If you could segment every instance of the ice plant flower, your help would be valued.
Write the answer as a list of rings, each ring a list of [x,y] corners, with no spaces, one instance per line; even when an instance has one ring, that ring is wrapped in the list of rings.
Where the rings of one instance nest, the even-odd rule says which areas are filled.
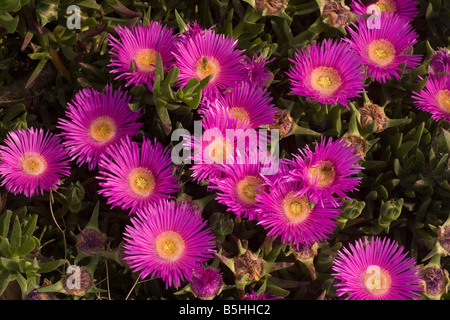
[[[99,174],[98,178],[100,187],[99,193],[108,198],[107,204],[112,204],[112,207],[119,206],[124,210],[130,210],[130,214],[142,209],[149,204],[154,203],[162,199],[174,198],[170,195],[178,190],[177,178],[173,176],[173,170],[169,150],[156,141],[152,142],[144,138],[141,146],[127,137],[118,144],[107,149],[105,153],[101,156],[99,163]]]
[[[247,75],[248,79],[246,81],[248,84],[259,88],[269,87],[273,79],[274,75],[267,69],[266,65],[275,59],[267,60],[262,54],[258,57],[255,53],[251,60],[248,56],[244,56],[244,66],[247,71]]]
[[[268,230],[267,236],[280,237],[282,242],[289,242],[291,246],[296,247],[299,251],[302,245],[311,245],[315,242],[319,243],[328,238],[333,232],[339,223],[336,221],[341,209],[335,208],[326,198],[320,203],[313,203],[309,198],[307,194],[299,195],[302,190],[301,182],[294,181],[288,182],[284,179],[280,179],[275,182],[269,180],[265,185],[264,191],[256,194],[258,217],[258,224],[263,225],[266,230]]]
[[[218,34],[211,30],[204,30],[204,32],[195,34],[183,41],[177,42],[177,49],[174,54],[176,59],[175,65],[180,69],[178,79],[180,86],[184,87],[192,77],[200,81],[211,75],[212,77],[203,92],[205,99],[215,100],[225,89],[235,86],[239,82],[245,80],[246,71],[242,64],[243,60],[242,51],[235,49],[238,41],[222,34]]]
[[[405,19],[410,21],[414,19],[418,13],[417,6],[419,3],[419,1],[413,0],[355,0],[350,3],[354,13],[360,15],[384,12],[394,14],[399,16]]]
[[[210,109],[209,112],[202,110],[198,111],[205,113],[210,117],[214,116],[218,117],[222,116],[223,112],[221,108],[225,109],[224,111],[228,113],[223,121],[227,121],[228,116],[229,117],[237,119],[240,125],[243,121],[247,122],[246,128],[256,129],[263,125],[268,125],[274,122],[277,111],[274,105],[271,103],[272,99],[267,90],[251,86],[243,82],[242,84],[224,92],[223,95],[203,109]]]
[[[111,48],[110,54],[114,56],[108,66],[114,68],[109,72],[118,74],[115,79],[126,79],[125,86],[134,85],[146,85],[150,91],[153,89],[153,85],[155,74],[157,54],[160,54],[163,66],[166,70],[170,69],[174,62],[174,58],[173,53],[177,39],[172,29],[162,25],[160,21],[151,21],[147,27],[140,24],[136,26],[119,26],[115,29],[117,33],[117,38],[112,35],[108,35],[109,44]]]
[[[240,119],[232,116],[228,110],[222,105],[218,105],[214,108],[206,108],[201,111],[201,134],[191,137],[187,137],[184,146],[192,155],[186,159],[194,163],[192,167],[193,172],[192,177],[194,181],[202,182],[208,179],[214,179],[222,176],[222,171],[219,165],[225,164],[233,159],[236,155],[236,151],[235,144],[232,137],[227,136],[227,130],[243,130],[243,135],[249,127],[247,119]]]
[[[297,181],[301,182],[302,189],[299,195],[307,194],[311,201],[317,201],[322,204],[325,199],[330,200],[335,206],[339,206],[333,195],[343,198],[348,198],[347,193],[351,191],[356,190],[361,178],[355,176],[364,168],[356,164],[362,157],[355,153],[353,147],[349,147],[344,139],[335,140],[322,137],[319,143],[316,144],[314,151],[307,145],[304,149],[299,149],[299,154],[293,155],[293,160],[286,160],[287,163],[291,165],[292,170],[285,177],[290,181]]]
[[[104,92],[100,93],[93,89],[85,88],[79,91],[68,105],[66,112],[66,119],[60,119],[57,126],[62,132],[63,143],[72,159],[76,159],[78,166],[87,162],[89,170],[94,170],[97,166],[100,157],[108,147],[118,143],[122,137],[136,135],[142,124],[137,122],[141,115],[140,111],[134,112],[128,107],[131,97],[120,89],[114,91],[111,85],[107,85]]]
[[[409,54],[413,50],[413,46],[417,41],[418,34],[414,31],[410,24],[399,16],[382,12],[379,17],[380,21],[380,28],[370,28],[363,17],[358,17],[357,24],[352,24],[348,29],[351,39],[344,39],[361,57],[365,66],[367,67],[368,77],[375,79],[379,82],[384,83],[392,78],[392,77],[400,81],[401,73],[408,73],[404,69],[404,65],[409,68],[416,68],[420,63],[422,56]]]
[[[223,285],[223,281],[222,276],[219,269],[207,267],[208,268],[202,268],[195,270],[192,276],[190,284],[191,289],[195,296],[203,300],[208,300],[212,299],[219,294],[222,290]]]
[[[56,189],[61,182],[60,179],[70,175],[70,166],[66,150],[63,147],[59,138],[51,133],[42,129],[28,128],[9,132],[4,142],[5,145],[0,146],[0,174],[2,178],[1,185],[6,187],[8,191],[14,194],[23,194],[28,197],[32,197],[35,194],[41,194],[52,189]]]
[[[124,247],[125,259],[134,272],[140,272],[140,278],[144,280],[148,275],[152,278],[158,277],[166,282],[166,288],[172,286],[179,287],[182,281],[189,279],[202,263],[214,256],[215,250],[214,237],[202,217],[199,211],[186,203],[162,200],[157,203],[146,207],[138,212],[137,216],[131,218],[131,225],[126,225],[124,236],[125,243]]]
[[[238,159],[234,164],[222,165],[223,177],[219,179],[211,179],[208,189],[213,190],[217,193],[216,200],[228,207],[227,211],[231,211],[238,217],[247,218],[253,221],[258,215],[256,194],[263,191],[267,188],[264,184],[266,179],[270,179],[270,177],[265,177],[262,173],[264,167],[275,159],[269,157],[256,159],[259,161],[252,161],[252,155],[243,155],[246,159],[241,161]]]
[[[429,78],[424,88],[419,92],[414,92],[413,95],[415,106],[419,109],[428,112],[435,121],[442,119],[446,121],[450,121],[450,86],[449,75],[439,76],[432,74],[430,74]]]
[[[339,250],[333,264],[332,268],[334,272],[333,276],[338,280],[337,286],[337,295],[340,297],[346,295],[345,300],[406,300],[419,298],[421,289],[421,281],[418,268],[415,264],[414,259],[408,257],[408,252],[404,252],[404,248],[396,242],[386,238],[373,237],[371,241],[359,239],[354,244],[349,244],[349,249],[345,248]]]
[[[296,52],[294,60],[290,60],[292,64],[288,74],[293,93],[303,96],[310,101],[317,101],[321,103],[334,105],[339,103],[346,106],[350,99],[357,97],[364,91],[364,84],[365,76],[360,57],[352,51],[349,45],[341,41],[335,42],[330,39],[317,43],[313,43],[306,48]]]
[[[282,297],[271,295],[270,292],[264,293],[258,293],[258,292],[251,289],[250,292],[245,295],[242,299],[243,300],[274,300],[281,299]]]

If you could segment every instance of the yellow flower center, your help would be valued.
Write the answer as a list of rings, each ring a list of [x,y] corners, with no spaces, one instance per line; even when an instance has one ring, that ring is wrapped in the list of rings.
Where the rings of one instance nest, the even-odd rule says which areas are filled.
[[[319,91],[322,95],[327,96],[331,96],[340,86],[342,82],[338,71],[333,68],[321,66],[313,70],[311,74],[310,81],[311,85],[313,89]]]
[[[263,182],[262,178],[254,176],[248,176],[238,182],[237,187],[237,194],[239,199],[246,204],[252,204],[256,203],[255,197],[256,198],[257,189],[254,187],[260,187]]]
[[[382,11],[385,12],[395,12],[396,10],[396,8],[395,1],[389,0],[381,0],[367,7],[366,11],[368,14],[372,14],[372,11],[374,11],[378,13]]]
[[[117,129],[116,125],[113,119],[107,116],[103,116],[94,120],[91,124],[89,131],[91,138],[95,141],[100,143],[104,143],[110,140],[115,136]]]
[[[332,163],[328,160],[324,162],[309,168],[308,167],[308,172],[310,175],[310,180],[312,184],[315,180],[316,182],[316,186],[320,188],[324,188],[330,186],[334,181],[336,174],[335,170]]]
[[[440,109],[446,113],[450,113],[450,91],[447,89],[446,89],[438,92],[437,97],[437,101],[440,108]]]
[[[134,60],[139,71],[149,73],[154,73],[156,67],[156,63],[157,53],[155,50],[151,49],[142,49],[137,52]]]
[[[213,75],[212,79],[214,79],[220,72],[220,66],[217,60],[213,57],[209,57],[203,56],[202,58],[197,61],[196,68],[196,73],[199,79],[201,80],[210,75]]]
[[[224,138],[222,139],[214,139],[205,149],[205,153],[213,163],[221,164],[226,162],[227,153],[228,154],[232,154],[232,145]]]
[[[183,254],[185,247],[184,242],[182,238],[177,232],[171,231],[167,231],[160,234],[156,237],[155,243],[155,247],[157,255],[162,259],[168,261],[174,261],[178,259]]]
[[[284,214],[289,221],[293,223],[298,223],[305,220],[311,212],[311,206],[309,201],[306,196],[293,196],[293,190],[283,199],[283,210]]]
[[[376,296],[381,295],[385,293],[390,289],[392,281],[389,273],[385,270],[376,265],[371,265],[367,267],[367,268],[362,277],[362,279],[365,289],[371,294]]]
[[[47,167],[47,163],[43,156],[37,153],[25,153],[21,158],[20,162],[22,169],[25,173],[30,175],[35,176],[42,174],[46,169]]]
[[[375,40],[369,44],[368,48],[368,52],[369,58],[372,62],[380,66],[385,66],[391,63],[395,57],[396,52],[394,47],[389,41],[384,39]]]
[[[229,111],[230,117],[231,115],[234,119],[238,119],[238,124],[242,124],[241,123],[246,121],[250,122],[249,114],[248,113],[244,108],[240,107],[232,107]]]
[[[134,169],[129,173],[128,178],[128,182],[131,189],[135,194],[142,197],[146,197],[150,195],[154,189],[155,183],[154,176],[149,169],[141,167],[139,167]]]

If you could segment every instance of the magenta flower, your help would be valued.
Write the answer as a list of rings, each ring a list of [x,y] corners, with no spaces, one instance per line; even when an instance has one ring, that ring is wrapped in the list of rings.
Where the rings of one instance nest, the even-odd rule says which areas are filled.
[[[35,193],[39,195],[52,189],[56,189],[61,182],[61,178],[70,175],[70,167],[67,155],[58,137],[41,129],[30,128],[9,132],[4,141],[5,145],[0,146],[0,174],[2,177],[1,185],[6,187],[8,191],[14,194],[23,194],[27,197],[32,197]]]
[[[172,53],[175,49],[176,37],[173,33],[173,29],[162,25],[160,21],[151,21],[147,27],[140,24],[136,26],[119,26],[115,29],[117,33],[117,38],[111,35],[108,36],[109,44],[111,48],[110,54],[114,56],[109,66],[113,67],[110,73],[118,73],[115,79],[120,79],[124,78],[127,81],[125,86],[134,85],[146,85],[149,90],[153,90],[153,85],[155,74],[157,54],[160,54],[164,69],[169,70],[174,62],[174,57]]]
[[[188,142],[185,144],[185,148],[193,154],[186,159],[194,162],[192,168],[193,172],[192,177],[194,181],[202,182],[208,179],[214,179],[222,176],[221,164],[225,164],[235,157],[236,153],[235,144],[231,137],[227,137],[227,130],[235,130],[242,129],[244,134],[248,127],[248,123],[246,119],[241,119],[232,117],[227,109],[223,105],[218,105],[217,108],[207,108],[203,110],[202,119],[201,123],[204,130],[201,136],[187,137]]]
[[[270,292],[264,293],[258,293],[258,292],[251,289],[250,292],[245,295],[242,299],[243,300],[273,300],[282,299],[282,297],[271,295],[270,296]]]
[[[357,20],[357,25],[353,24],[354,29],[349,27],[349,32],[352,39],[344,39],[361,57],[368,70],[368,76],[379,82],[384,83],[392,77],[400,81],[401,73],[408,73],[404,70],[403,63],[409,68],[416,68],[420,63],[422,56],[409,54],[413,50],[413,46],[417,41],[418,34],[412,28],[410,24],[399,16],[382,12],[379,17],[380,21],[380,28],[369,28],[364,18],[360,16]]]
[[[408,252],[404,252],[404,248],[396,242],[386,238],[373,237],[370,244],[366,237],[364,242],[360,239],[355,242],[355,245],[349,244],[350,251],[346,248],[341,249],[337,254],[332,268],[335,273],[333,275],[339,282],[336,284],[338,297],[346,295],[346,300],[401,300],[416,299],[420,297],[421,285],[420,275],[413,259],[408,257]]]
[[[432,74],[431,73],[424,89],[417,93],[415,91],[413,95],[415,106],[419,109],[430,113],[432,118],[436,121],[443,119],[446,121],[450,121],[450,86],[449,75],[439,76]]]
[[[203,91],[206,99],[212,101],[216,98],[226,89],[234,86],[239,82],[245,79],[246,72],[242,64],[243,60],[242,51],[235,49],[238,41],[221,34],[217,34],[213,31],[209,30],[204,30],[204,32],[195,34],[183,41],[177,43],[177,50],[174,54],[176,59],[176,66],[181,70],[178,79],[180,85],[184,87],[192,77],[201,80],[212,74],[212,78]]]
[[[354,152],[354,148],[348,146],[346,142],[342,139],[334,141],[330,137],[327,142],[323,136],[313,152],[307,145],[303,150],[299,149],[299,154],[293,155],[294,160],[287,160],[292,169],[286,177],[290,181],[299,181],[301,188],[300,195],[306,194],[311,201],[317,201],[322,204],[325,199],[327,199],[336,206],[338,206],[334,194],[340,197],[348,198],[346,193],[357,189],[361,178],[355,176],[364,168],[356,164],[362,157]]]
[[[277,110],[273,104],[271,104],[272,98],[265,88],[263,89],[251,86],[243,82],[242,84],[227,91],[216,100],[207,106],[200,109],[198,113],[204,113],[206,118],[219,117],[225,118],[222,120],[227,122],[229,117],[237,119],[239,124],[246,122],[245,128],[249,128],[256,129],[261,126],[270,124],[274,122]],[[224,117],[223,113],[228,113]]]
[[[121,138],[128,135],[135,136],[143,124],[135,122],[141,117],[140,112],[134,112],[129,108],[130,96],[121,90],[114,91],[110,85],[106,85],[104,93],[100,93],[91,88],[86,88],[79,91],[68,105],[66,116],[69,119],[60,119],[57,126],[63,131],[61,135],[64,141],[63,143],[72,159],[76,159],[78,166],[87,162],[89,170],[95,169],[102,153],[109,147],[119,142]]]
[[[284,179],[279,179],[276,181],[269,181],[265,183],[265,190],[256,194],[257,207],[259,224],[264,226],[268,231],[267,236],[280,237],[282,242],[288,241],[291,246],[296,246],[298,251],[302,245],[311,245],[315,242],[321,242],[333,233],[338,224],[336,220],[340,213],[340,209],[335,208],[327,199],[323,199],[322,203],[313,203],[307,195],[298,195],[303,189],[300,182],[288,182]],[[288,169],[283,171],[288,174]]]
[[[166,282],[166,288],[172,286],[179,287],[181,282],[192,277],[194,270],[198,270],[201,264],[209,259],[214,257],[215,249],[214,237],[202,217],[200,212],[188,204],[165,200],[161,200],[159,203],[149,206],[138,212],[137,216],[131,218],[131,225],[126,226],[125,231],[124,259],[134,272],[140,272],[141,280],[148,276],[152,278],[158,277]]]
[[[293,93],[303,96],[310,101],[317,101],[321,103],[334,105],[339,103],[346,106],[350,99],[357,97],[364,91],[364,84],[365,76],[360,57],[352,51],[348,44],[341,42],[334,42],[330,39],[322,41],[320,44],[314,42],[306,48],[296,52],[294,60],[289,60],[293,63],[288,73]]]
[[[223,285],[223,280],[221,275],[220,270],[208,267],[203,269],[203,267],[198,270],[195,270],[191,279],[191,288],[195,296],[201,299],[208,300],[212,299],[220,293],[222,289]]]
[[[397,15],[405,19],[410,21],[414,19],[418,13],[417,6],[420,1],[412,0],[364,0],[355,0],[350,3],[354,13],[360,15],[385,12]]]
[[[125,137],[120,143],[109,148],[102,155],[99,162],[99,172],[101,176],[96,177],[102,181],[98,184],[103,188],[98,192],[108,198],[107,204],[112,204],[112,207],[119,206],[124,210],[130,209],[130,215],[142,209],[148,205],[157,202],[161,199],[168,199],[174,197],[170,195],[178,190],[177,178],[173,176],[173,172],[169,150],[156,141],[152,142],[144,137],[141,148],[137,142],[131,141],[130,137]]]
[[[215,179],[210,179],[209,190],[213,190],[217,193],[216,200],[228,207],[227,211],[232,211],[237,217],[246,218],[250,220],[257,219],[258,215],[257,206],[258,202],[256,195],[266,190],[265,180],[278,177],[276,176],[264,176],[264,169],[276,160],[270,157],[261,157],[256,154],[246,154],[236,158],[234,164],[230,164],[222,165],[223,177]]]

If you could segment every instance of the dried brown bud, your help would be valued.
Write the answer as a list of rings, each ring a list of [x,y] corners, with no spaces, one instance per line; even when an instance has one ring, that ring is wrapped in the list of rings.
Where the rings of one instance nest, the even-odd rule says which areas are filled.
[[[287,0],[255,0],[255,9],[259,11],[263,11],[263,10],[267,9],[267,15],[275,15],[281,13],[286,9],[287,5]]]
[[[89,272],[82,267],[74,267],[71,271],[66,273],[63,277],[63,287],[67,292],[68,294],[73,295],[80,296],[84,296],[91,287],[93,283],[93,280]]]
[[[306,260],[311,258],[317,256],[318,252],[317,247],[317,243],[315,243],[311,246],[300,244],[299,246],[299,250],[295,250],[294,253],[297,260]]]
[[[361,122],[362,126],[367,126],[371,124],[375,119],[375,132],[382,132],[386,128],[387,122],[387,118],[383,108],[376,104],[370,103],[365,103],[363,107],[359,109],[361,117]]]
[[[349,146],[354,148],[354,153],[361,156],[362,157],[364,157],[367,149],[367,142],[363,137],[351,136],[347,136],[349,137],[344,137],[344,140],[347,142]]]
[[[279,130],[280,135],[282,136],[286,136],[291,130],[293,126],[293,118],[285,111],[281,109],[278,109],[278,112],[273,123],[269,125],[269,130],[275,129]]]
[[[244,275],[248,281],[258,280],[261,278],[262,266],[262,261],[259,257],[255,257],[249,249],[243,254],[234,258],[233,259],[234,265],[236,273],[235,274],[237,279],[240,275]]]
[[[348,15],[350,11],[349,7],[333,0],[326,1],[326,2],[323,8],[322,15],[323,18],[329,17],[330,21],[330,25],[334,27],[343,27],[347,25],[349,20]]]

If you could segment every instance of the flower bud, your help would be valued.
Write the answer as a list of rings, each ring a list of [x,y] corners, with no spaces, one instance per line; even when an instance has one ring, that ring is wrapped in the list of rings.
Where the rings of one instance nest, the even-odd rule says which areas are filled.
[[[346,137],[344,137],[344,141],[346,141],[349,146],[354,148],[354,153],[357,155],[361,156],[362,158],[365,156],[368,149],[368,145],[366,140],[361,136],[356,136],[350,135]]]
[[[84,296],[88,290],[93,286],[93,280],[89,272],[82,267],[79,267],[79,271],[75,268],[70,272],[66,273],[63,277],[63,287],[68,294],[78,296]]]
[[[287,7],[287,0],[254,0],[254,8],[258,11],[262,13],[262,15],[277,15],[283,12]]]
[[[316,278],[316,271],[314,265],[314,259],[318,254],[318,247],[317,243],[315,243],[311,246],[302,244],[299,244],[299,250],[292,249],[294,250],[294,254],[295,258],[305,265],[308,270],[310,274],[312,279],[315,280]]]
[[[260,293],[256,291],[252,290],[250,290],[250,292],[245,295],[242,299],[243,300],[272,300],[281,299],[282,297],[271,295],[270,296],[270,292],[264,293]]]
[[[208,220],[209,223],[211,227],[211,230],[219,237],[223,237],[232,233],[234,227],[234,223],[232,219],[226,215],[219,212],[214,212]]]
[[[278,112],[273,123],[269,125],[269,129],[271,130],[275,129],[279,130],[280,136],[285,136],[292,130],[293,124],[293,119],[285,110],[279,109],[278,108]]]
[[[321,14],[324,19],[328,18],[328,24],[333,27],[344,27],[348,25],[349,19],[350,8],[343,3],[343,2],[331,0],[327,0],[323,2],[321,9],[322,14]]]
[[[194,271],[190,284],[191,290],[194,295],[198,298],[205,300],[210,300],[221,293],[223,286],[223,281],[221,273],[218,269],[210,268],[202,268],[202,269]]]
[[[382,204],[380,209],[380,213],[378,221],[379,226],[380,226],[386,230],[389,230],[390,223],[393,221],[397,220],[401,213],[403,205],[404,202],[402,198],[398,200],[390,200]]]
[[[434,73],[439,73],[450,72],[450,50],[446,48],[439,48],[438,50],[434,52],[430,60],[429,64],[431,68]]]
[[[43,292],[39,292],[38,289],[34,289],[29,293],[27,294],[26,299],[27,300],[53,300],[53,296],[51,293]]]
[[[448,292],[449,278],[449,274],[447,270],[443,269],[440,264],[440,256],[436,254],[426,266],[420,265],[419,270],[420,275],[423,282],[423,292],[426,297],[432,300],[440,300],[442,295]]]
[[[360,114],[361,118],[361,126],[365,127],[369,126],[375,120],[375,132],[382,132],[386,127],[388,118],[385,113],[383,108],[376,104],[370,102],[366,102],[363,107],[359,109]]]
[[[86,254],[91,255],[94,253],[101,251],[104,247],[106,240],[106,234],[102,233],[98,230],[89,228],[85,228],[84,230],[80,230],[80,234],[78,235],[78,239],[76,245],[77,250]]]
[[[438,238],[437,236],[439,249],[438,252],[440,254],[444,254],[445,256],[449,255],[450,249],[450,225],[448,225],[444,224],[443,226],[439,226],[438,229]]]

